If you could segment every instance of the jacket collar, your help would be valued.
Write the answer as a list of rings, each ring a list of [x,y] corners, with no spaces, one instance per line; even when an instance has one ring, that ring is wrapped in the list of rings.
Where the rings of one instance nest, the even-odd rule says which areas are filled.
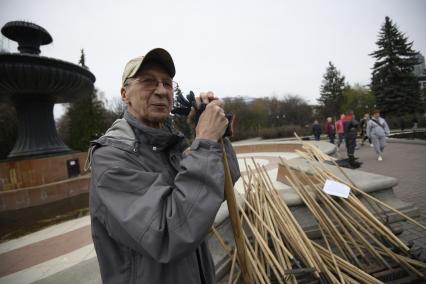
[[[86,171],[91,168],[92,155],[97,146],[102,146],[109,145],[128,152],[137,152],[137,145],[141,142],[147,143],[157,150],[163,150],[176,145],[179,151],[183,151],[187,146],[185,142],[184,136],[180,133],[167,128],[158,129],[145,126],[138,121],[125,110],[124,119],[117,119],[102,137],[94,141],[92,141],[88,151],[88,155],[85,163],[84,170]]]
[[[185,137],[180,133],[168,127],[159,128],[155,128],[149,127],[144,125],[140,122],[126,110],[124,114],[124,118],[127,122],[133,129],[135,134],[135,138],[141,142],[149,145],[154,147],[159,150],[163,150],[183,141]]]

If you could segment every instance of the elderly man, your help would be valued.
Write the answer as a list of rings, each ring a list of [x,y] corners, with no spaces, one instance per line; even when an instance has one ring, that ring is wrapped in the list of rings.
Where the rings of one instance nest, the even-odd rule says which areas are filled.
[[[89,152],[92,177],[90,196],[90,207],[93,239],[98,259],[103,283],[215,283],[215,272],[213,262],[205,240],[214,221],[217,212],[224,199],[224,169],[222,161],[222,148],[219,142],[225,131],[228,123],[222,108],[223,103],[210,92],[201,94],[198,100],[208,104],[201,115],[195,130],[195,140],[188,149],[183,136],[165,125],[172,107],[175,67],[172,58],[166,50],[158,48],[150,51],[144,56],[133,59],[128,62],[123,73],[121,94],[122,100],[127,106],[123,119],[116,120],[106,134],[94,142]],[[234,183],[240,177],[237,160],[229,141],[224,140]]]

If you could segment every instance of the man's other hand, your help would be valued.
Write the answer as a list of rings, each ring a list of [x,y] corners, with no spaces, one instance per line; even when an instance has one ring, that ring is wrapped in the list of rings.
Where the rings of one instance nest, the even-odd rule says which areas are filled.
[[[200,102],[207,104],[205,111],[200,116],[198,124],[196,128],[196,139],[206,139],[211,140],[217,142],[224,134],[228,124],[228,121],[225,115],[223,108],[224,102],[216,97],[214,96],[213,92],[208,92],[204,93],[201,93],[199,98],[197,98],[197,103]],[[195,114],[195,110],[193,109],[187,118],[192,120]]]

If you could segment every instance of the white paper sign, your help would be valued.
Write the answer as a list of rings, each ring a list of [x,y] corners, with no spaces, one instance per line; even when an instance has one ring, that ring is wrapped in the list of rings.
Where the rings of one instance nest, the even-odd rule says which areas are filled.
[[[330,195],[346,198],[348,198],[350,191],[350,187],[347,186],[347,185],[331,180],[326,180],[323,189],[324,192]]]

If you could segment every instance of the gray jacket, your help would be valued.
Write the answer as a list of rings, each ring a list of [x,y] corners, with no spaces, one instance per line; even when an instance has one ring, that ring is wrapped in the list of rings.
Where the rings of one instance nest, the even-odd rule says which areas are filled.
[[[375,136],[384,137],[389,135],[390,133],[390,131],[388,125],[384,119],[380,117],[376,120],[373,118],[368,121],[367,126],[366,132],[368,137]]]
[[[89,152],[92,175],[90,194],[90,208],[92,228],[92,236],[98,259],[103,283],[176,283],[215,283],[215,271],[212,259],[205,240],[214,221],[217,212],[224,199],[224,174],[221,145],[207,140],[195,140],[188,151],[182,152],[187,148],[182,135],[173,133],[164,129],[156,129],[143,126],[126,112],[125,119],[116,120],[106,134],[94,142]],[[226,138],[225,145],[234,184],[240,174],[236,157],[230,143]]]

